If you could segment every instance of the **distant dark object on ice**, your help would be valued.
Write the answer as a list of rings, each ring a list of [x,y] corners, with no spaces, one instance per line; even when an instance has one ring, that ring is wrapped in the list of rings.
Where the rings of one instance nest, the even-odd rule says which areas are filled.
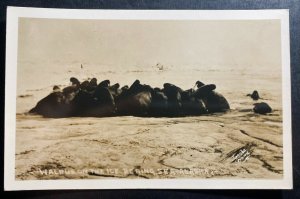
[[[118,83],[111,86],[109,80],[105,80],[97,84],[97,79],[93,78],[89,81],[85,81],[81,82],[77,79],[73,77],[69,81],[73,84],[60,90],[58,86],[53,88],[53,92],[38,102],[36,106],[29,111],[30,113],[43,115],[45,117],[71,117],[76,116],[101,117],[127,115],[138,116],[171,117],[197,115],[219,112],[225,112],[231,108],[225,97],[215,91],[217,85],[211,84],[206,85],[199,81],[196,82],[197,90],[192,89],[184,90],[173,84],[165,83],[162,88],[152,88],[150,85],[142,84],[137,79],[130,87],[126,86],[121,87]]]
[[[255,100],[261,99],[259,95],[257,90],[254,90],[252,94],[247,94],[247,96],[250,96],[253,100],[257,101]]]
[[[262,103],[255,103],[254,106],[253,110],[255,113],[264,114],[272,112],[272,108],[266,103],[264,102],[260,102]]]

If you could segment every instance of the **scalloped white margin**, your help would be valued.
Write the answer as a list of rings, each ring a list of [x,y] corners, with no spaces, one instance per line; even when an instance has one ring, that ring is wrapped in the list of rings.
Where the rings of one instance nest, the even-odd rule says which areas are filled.
[[[292,166],[291,124],[291,94],[290,71],[289,19],[289,10],[92,10],[35,8],[7,7],[6,55],[5,101],[5,149],[4,186],[5,190],[33,190],[56,189],[293,189]],[[256,179],[245,179],[241,180],[231,179],[149,179],[145,180],[141,179],[105,179],[93,180],[89,179],[85,180],[35,180],[15,181],[15,159],[16,115],[16,85],[17,75],[18,21],[18,17],[43,18],[68,19],[119,19],[128,20],[132,19],[137,20],[180,20],[250,20],[277,19],[281,20],[282,71],[282,91],[283,113],[283,173],[283,179],[270,180]]]

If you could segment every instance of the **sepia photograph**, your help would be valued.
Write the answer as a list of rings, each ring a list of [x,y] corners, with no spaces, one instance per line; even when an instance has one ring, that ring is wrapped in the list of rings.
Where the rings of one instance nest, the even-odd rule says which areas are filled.
[[[90,187],[86,184],[82,188],[153,188],[161,186],[168,188],[179,188],[187,180],[187,185],[181,188],[208,188],[223,189],[220,185],[228,182],[227,188],[292,188],[290,106],[288,20],[287,10],[260,11],[254,16],[252,11],[146,11],[68,11],[49,9],[10,8],[8,18],[12,19],[6,30],[15,32],[8,35],[6,75],[6,119],[5,142],[6,180],[8,189],[31,189],[72,188],[70,184],[84,182],[93,183]],[[43,187],[37,183],[52,184]],[[115,185],[104,186],[108,182]]]

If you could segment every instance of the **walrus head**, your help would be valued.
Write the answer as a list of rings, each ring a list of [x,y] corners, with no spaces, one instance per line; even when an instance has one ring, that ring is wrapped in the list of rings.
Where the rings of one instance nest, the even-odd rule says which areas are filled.
[[[257,90],[254,90],[251,96],[252,99],[254,100],[258,100],[260,98]]]
[[[97,87],[97,79],[96,78],[92,78],[90,81],[91,86],[92,85],[96,85]]]
[[[106,88],[110,86],[110,80],[105,80],[101,82],[98,84],[98,87],[101,87]]]
[[[121,90],[128,90],[130,88],[128,87],[130,86],[126,85],[122,87]]]
[[[119,89],[120,87],[120,85],[121,84],[117,83],[112,86],[110,86],[116,89]]]
[[[80,85],[80,87],[82,90],[86,90],[87,89],[89,85],[89,81],[85,80],[87,81],[83,81]]]
[[[77,78],[73,77],[72,78],[71,76],[70,81],[72,84],[73,85],[79,86],[80,84],[79,80]]]
[[[164,83],[163,86],[165,88],[173,87],[175,85],[168,83]]]
[[[203,82],[199,81],[198,80],[195,84],[195,87],[196,85],[198,89],[199,88],[205,85]]]
[[[55,85],[53,88],[53,92],[59,92],[60,90],[59,86]]]

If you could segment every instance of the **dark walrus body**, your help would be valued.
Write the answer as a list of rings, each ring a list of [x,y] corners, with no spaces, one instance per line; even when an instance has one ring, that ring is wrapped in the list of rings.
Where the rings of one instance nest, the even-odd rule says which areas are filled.
[[[45,117],[70,117],[74,116],[95,117],[117,116],[124,115],[143,116],[166,117],[190,116],[218,112],[223,112],[231,108],[224,96],[214,91],[217,87],[213,84],[206,85],[198,80],[196,83],[197,87],[196,91],[192,88],[187,90],[183,90],[179,87],[173,84],[167,83],[163,84],[163,89],[157,88],[153,89],[150,85],[141,84],[139,80],[134,81],[130,87],[126,86],[122,87],[117,83],[111,86],[109,80],[104,80],[97,85],[97,79],[93,78],[89,81],[84,81],[81,83],[76,78],[72,77],[69,81],[73,84],[65,88],[61,92],[59,87],[55,86],[53,92],[38,102],[36,106],[29,112],[39,114]],[[269,112],[268,106],[258,105],[254,109],[255,112],[264,113]]]
[[[32,113],[39,114],[45,117],[59,118],[60,117],[67,117],[72,115],[72,109],[70,104],[65,103],[65,97],[63,93],[61,92],[53,92],[38,102],[36,106],[29,111],[29,113]]]

